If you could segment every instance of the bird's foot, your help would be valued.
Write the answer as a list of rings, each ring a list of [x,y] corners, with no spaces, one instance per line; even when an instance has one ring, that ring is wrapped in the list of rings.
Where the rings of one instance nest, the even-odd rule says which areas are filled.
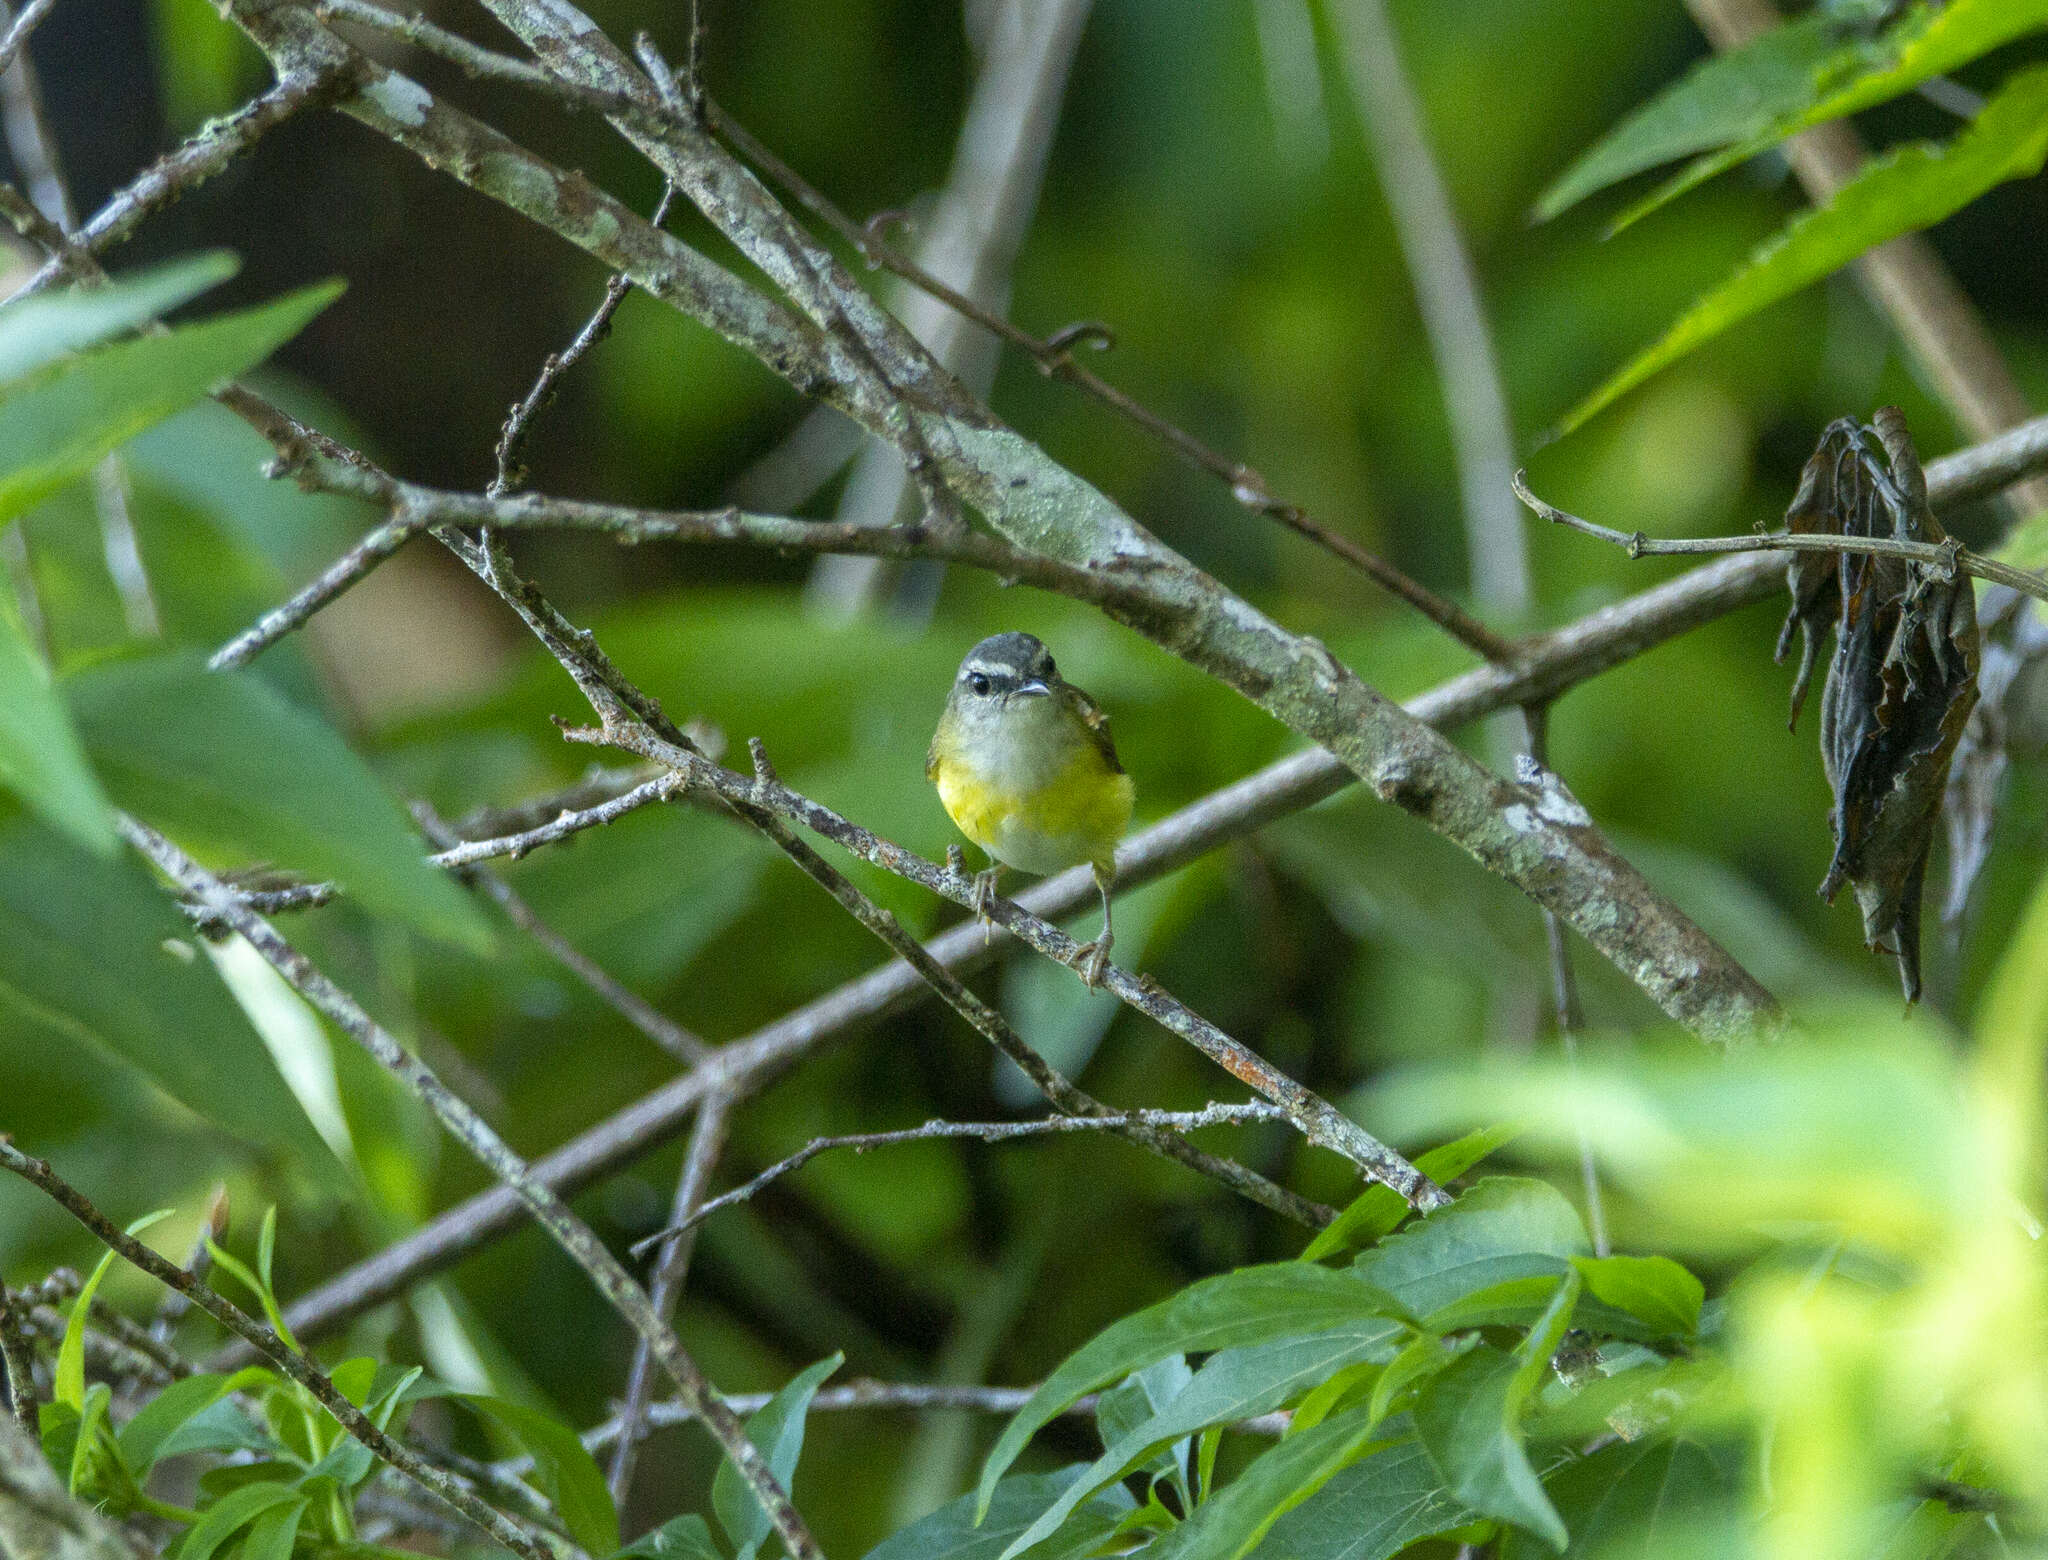
[[[974,875],[972,910],[983,926],[985,948],[992,939],[992,921],[991,910],[998,896],[997,884],[1000,868],[993,865]]]
[[[1084,983],[1091,991],[1102,988],[1106,975],[1113,938],[1106,930],[1102,937],[1078,947],[1068,962],[1076,969]]]

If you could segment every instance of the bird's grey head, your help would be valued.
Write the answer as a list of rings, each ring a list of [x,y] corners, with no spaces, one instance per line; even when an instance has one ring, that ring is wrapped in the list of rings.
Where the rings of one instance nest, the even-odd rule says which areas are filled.
[[[953,690],[956,699],[977,704],[1050,694],[1059,676],[1051,653],[1035,636],[1020,632],[1009,632],[986,638],[971,649],[961,664]]]

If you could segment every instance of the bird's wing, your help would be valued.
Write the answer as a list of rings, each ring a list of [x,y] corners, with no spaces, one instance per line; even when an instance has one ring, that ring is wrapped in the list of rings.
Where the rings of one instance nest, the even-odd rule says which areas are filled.
[[[1063,684],[1063,692],[1071,708],[1081,719],[1091,739],[1112,773],[1124,773],[1123,767],[1117,756],[1108,715],[1090,695],[1070,684]]]

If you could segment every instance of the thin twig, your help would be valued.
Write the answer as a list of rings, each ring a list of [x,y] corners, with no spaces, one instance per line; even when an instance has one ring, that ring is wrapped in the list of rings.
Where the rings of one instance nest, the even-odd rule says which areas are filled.
[[[1440,729],[1454,729],[1502,709],[1547,701],[1670,640],[1783,590],[1782,566],[1766,554],[1722,559],[1606,606],[1528,642],[1520,666],[1475,668],[1408,701],[1407,713]],[[689,1123],[702,1100],[715,1092],[759,1090],[820,1046],[908,1009],[930,990],[909,966],[893,960],[718,1048],[708,1063],[654,1090],[536,1160],[534,1176],[561,1194],[572,1195],[670,1141]],[[1337,794],[1356,781],[1356,776],[1325,749],[1308,747],[1212,793],[1126,839],[1118,851],[1118,882],[1127,890],[1153,880],[1226,843]],[[494,1187],[463,1201],[302,1297],[288,1313],[294,1329],[309,1337],[331,1330],[521,1226],[523,1205],[509,1190]],[[1937,510],[1979,498],[2048,465],[2048,416],[1933,463],[1927,467],[1930,499]],[[1049,919],[1075,912],[1096,894],[1088,869],[1077,868],[1033,885],[1016,897],[1019,905]],[[964,921],[925,945],[934,960],[965,974],[1000,955],[1007,932],[988,945],[978,924]]]
[[[678,776],[665,773],[609,801],[577,811],[564,811],[551,822],[515,834],[463,842],[427,857],[433,865],[449,868],[464,868],[486,860],[505,858],[518,860],[536,848],[558,841],[581,831],[607,824],[641,807],[668,800],[682,784]]]
[[[0,73],[10,67],[16,55],[26,43],[29,36],[54,7],[56,0],[29,0],[0,37]]]
[[[38,1398],[34,1378],[33,1355],[7,1289],[0,1283],[0,1373],[4,1375],[10,1410],[22,1428],[32,1436],[38,1436]]]
[[[993,1143],[1083,1131],[1117,1130],[1120,1125],[1141,1124],[1177,1133],[1223,1124],[1286,1121],[1287,1115],[1272,1103],[1271,1102],[1214,1103],[1198,1111],[1133,1110],[1110,1117],[1057,1116],[1023,1121],[974,1123],[932,1120],[917,1128],[818,1138],[731,1191],[705,1202],[663,1230],[633,1243],[631,1250],[637,1254],[649,1246],[679,1236],[726,1207],[751,1199],[768,1185],[799,1168],[828,1150],[848,1148],[861,1153],[873,1148],[940,1139],[970,1139]]]
[[[433,1112],[444,1128],[522,1199],[549,1234],[590,1277],[604,1298],[649,1345],[685,1400],[693,1406],[764,1510],[795,1560],[820,1560],[820,1552],[781,1484],[736,1418],[723,1408],[693,1358],[654,1313],[647,1296],[584,1223],[531,1174],[530,1168],[473,1109],[447,1089],[439,1078],[263,920],[241,905],[226,886],[161,835],[123,814],[117,821],[125,839],[154,863],[184,892],[200,899],[229,922],[302,997],[344,1031]]]
[[[651,1294],[657,1313],[666,1321],[671,1319],[688,1274],[696,1243],[692,1216],[700,1206],[717,1161],[725,1146],[730,1115],[735,1101],[726,1095],[715,1095],[707,1099],[699,1110],[685,1154],[672,1204],[670,1229],[655,1263]],[[644,1344],[636,1347],[628,1377],[627,1390],[617,1421],[621,1429],[606,1476],[615,1507],[626,1510],[655,1385],[653,1361]],[[648,1243],[634,1245],[633,1254],[638,1256]]]
[[[1954,537],[1938,544],[1881,537],[1848,536],[1816,533],[1766,532],[1743,536],[1667,539],[1652,538],[1640,531],[1626,532],[1603,526],[1559,509],[1536,497],[1526,485],[1525,473],[1517,471],[1513,485],[1514,492],[1538,517],[1625,548],[1631,558],[1787,551],[1861,554],[1902,558],[1924,565],[1935,578],[1947,582],[1961,573],[2007,587],[2038,600],[2048,600],[2048,576],[2018,568],[1967,549]]]
[[[702,1060],[710,1049],[702,1039],[664,1015],[636,993],[621,984],[541,918],[503,878],[475,862],[456,869],[463,879],[485,893],[516,925],[645,1036],[670,1055],[687,1064]],[[426,837],[445,852],[464,847],[452,830],[425,802],[414,802],[412,810]]]
[[[976,1412],[997,1415],[1012,1415],[1031,1400],[1038,1388],[950,1384],[892,1383],[867,1379],[822,1388],[811,1401],[810,1412],[884,1411],[889,1412]],[[649,1413],[649,1428],[664,1428],[689,1423],[693,1417],[687,1407],[675,1401],[654,1403]],[[1280,1412],[1238,1421],[1231,1427],[1243,1433],[1268,1436],[1284,1434],[1290,1415]],[[586,1447],[596,1452],[616,1442],[622,1431],[617,1415],[583,1434]],[[771,1393],[731,1394],[723,1400],[736,1414],[750,1414],[767,1405]],[[1091,1392],[1062,1410],[1062,1417],[1087,1418],[1095,1414],[1100,1398]],[[530,1458],[516,1457],[495,1466],[512,1473],[531,1467]]]
[[[355,1440],[478,1527],[492,1539],[530,1560],[554,1560],[547,1548],[527,1532],[380,1429],[336,1388],[329,1377],[269,1329],[119,1228],[45,1162],[22,1152],[0,1135],[0,1166],[27,1180],[48,1195],[108,1247],[139,1268],[182,1293],[307,1390]]]

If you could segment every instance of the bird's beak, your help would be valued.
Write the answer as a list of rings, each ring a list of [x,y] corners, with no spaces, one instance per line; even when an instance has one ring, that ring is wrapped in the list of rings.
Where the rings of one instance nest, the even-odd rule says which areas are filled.
[[[1019,684],[1015,691],[1016,696],[1037,696],[1048,695],[1052,692],[1050,686],[1042,680],[1032,679]]]

